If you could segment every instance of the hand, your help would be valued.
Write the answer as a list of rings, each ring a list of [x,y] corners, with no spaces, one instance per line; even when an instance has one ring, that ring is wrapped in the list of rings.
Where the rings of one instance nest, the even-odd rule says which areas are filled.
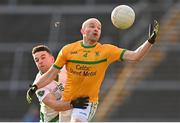
[[[77,108],[86,109],[88,105],[89,101],[89,97],[79,97],[79,98],[72,100],[70,103],[73,108]]]
[[[35,93],[37,89],[37,86],[35,85],[31,85],[28,87],[30,87],[27,92],[26,97],[26,101],[27,99],[28,103],[31,103],[32,102],[32,98]]]
[[[159,23],[155,20],[154,19],[154,23],[149,25],[149,35],[148,42],[152,44],[156,43],[155,42],[155,40],[159,30]]]

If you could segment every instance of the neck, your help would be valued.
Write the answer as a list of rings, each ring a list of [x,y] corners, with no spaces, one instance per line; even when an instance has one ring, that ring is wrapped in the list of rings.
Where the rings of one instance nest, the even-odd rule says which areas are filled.
[[[97,41],[93,40],[87,40],[83,39],[83,45],[86,46],[93,46],[97,44]]]

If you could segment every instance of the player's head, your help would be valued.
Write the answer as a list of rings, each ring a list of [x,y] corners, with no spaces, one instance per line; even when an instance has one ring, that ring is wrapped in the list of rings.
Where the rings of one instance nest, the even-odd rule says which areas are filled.
[[[32,55],[37,67],[39,70],[40,71],[43,73],[44,73],[51,67],[54,62],[54,58],[50,50],[47,46],[43,45],[39,45],[35,46],[32,50]]]
[[[98,19],[94,18],[90,18],[86,20],[82,25],[81,32],[83,36],[83,40],[90,41],[89,43],[92,44],[96,43],[99,39],[101,34],[101,23]]]

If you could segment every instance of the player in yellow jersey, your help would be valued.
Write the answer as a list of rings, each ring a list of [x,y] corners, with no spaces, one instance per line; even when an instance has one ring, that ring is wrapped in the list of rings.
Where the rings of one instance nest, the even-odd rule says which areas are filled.
[[[89,106],[85,109],[78,109],[74,108],[63,113],[65,117],[69,113],[70,117],[70,121],[79,121],[77,122],[84,121],[82,122],[90,121],[94,114],[96,110],[98,102],[98,96],[99,92],[107,67],[112,63],[116,61],[138,61],[142,59],[148,52],[151,48],[155,41],[155,39],[159,29],[159,25],[156,20],[150,27],[150,31],[148,40],[146,41],[139,47],[135,51],[131,51],[108,44],[101,44],[98,42],[101,34],[101,23],[98,19],[94,18],[89,18],[91,19],[86,20],[82,25],[81,31],[83,39],[67,45],[62,48],[54,64],[49,71],[44,74],[36,83],[33,87],[41,88],[50,83],[64,65],[66,65],[67,73],[67,80],[65,86],[64,92],[62,98],[65,101],[69,101],[78,97],[89,96],[90,100]],[[33,88],[28,89],[33,91]],[[27,96],[32,96],[31,94]],[[62,117],[63,119],[63,114]]]

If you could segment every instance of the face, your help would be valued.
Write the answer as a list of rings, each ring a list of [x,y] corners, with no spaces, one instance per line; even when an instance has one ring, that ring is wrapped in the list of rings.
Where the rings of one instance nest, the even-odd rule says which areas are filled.
[[[95,43],[99,40],[101,33],[101,23],[96,19],[90,19],[86,21],[83,26],[81,31],[83,35],[84,40],[89,41],[88,43],[90,44],[94,44]]]
[[[54,57],[46,51],[39,51],[41,52],[37,52],[34,54],[33,55],[34,60],[39,71],[42,71],[40,72],[44,73],[49,70],[49,69],[52,65],[54,62]]]

